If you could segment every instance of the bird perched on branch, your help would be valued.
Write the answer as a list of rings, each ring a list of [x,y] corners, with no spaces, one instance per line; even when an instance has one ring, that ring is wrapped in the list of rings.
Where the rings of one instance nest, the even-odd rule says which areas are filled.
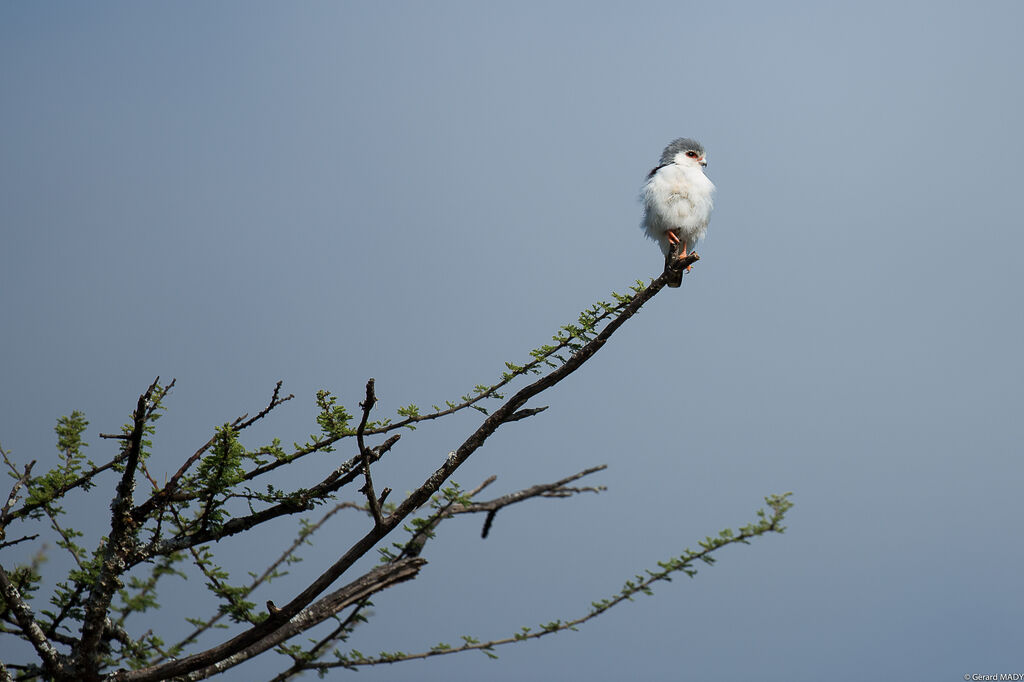
[[[644,211],[642,226],[647,236],[659,244],[668,264],[675,249],[679,258],[684,258],[705,235],[713,205],[712,197],[715,187],[703,172],[707,162],[705,150],[699,142],[688,138],[675,139],[664,149],[657,167],[650,171],[642,192]],[[680,287],[682,270],[666,284],[671,287]]]

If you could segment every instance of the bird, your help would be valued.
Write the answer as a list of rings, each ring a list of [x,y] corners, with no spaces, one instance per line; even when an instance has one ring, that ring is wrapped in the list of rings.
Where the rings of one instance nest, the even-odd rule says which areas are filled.
[[[665,256],[667,265],[671,259],[674,247],[678,246],[678,258],[684,258],[705,235],[713,206],[714,185],[704,172],[707,162],[707,156],[702,143],[690,138],[677,138],[666,146],[656,167],[650,171],[640,195],[645,208],[641,227],[649,238],[657,242]],[[682,270],[673,272],[667,286],[677,287],[681,286]]]

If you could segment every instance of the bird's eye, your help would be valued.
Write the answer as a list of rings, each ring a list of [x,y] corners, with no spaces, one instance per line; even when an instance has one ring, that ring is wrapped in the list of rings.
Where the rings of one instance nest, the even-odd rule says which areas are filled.
[[[698,154],[694,151],[686,151],[686,156],[690,158],[698,158]]]

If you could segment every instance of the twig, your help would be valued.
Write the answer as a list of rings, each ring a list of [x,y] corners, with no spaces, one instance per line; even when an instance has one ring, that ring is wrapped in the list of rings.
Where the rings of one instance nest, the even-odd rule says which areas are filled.
[[[31,471],[37,460],[32,460],[25,468],[23,472],[17,479],[12,487],[6,502],[2,509],[0,509],[0,541],[6,537],[6,528],[12,519],[10,517],[10,510],[17,500],[20,488],[27,483],[31,476]],[[3,456],[9,466],[14,469],[13,465],[7,457],[7,453],[4,451]]]
[[[233,427],[236,432],[240,432],[266,416],[274,409],[280,405],[294,398],[294,393],[280,399],[279,394],[283,383],[280,379],[276,384],[272,394],[271,400],[265,408],[255,416],[245,421],[241,421],[246,416],[241,417],[236,420],[237,424],[233,424]]]
[[[469,505],[458,505],[452,510],[452,514],[470,513],[497,510],[509,505],[517,503],[533,497],[545,496],[549,493],[564,489],[567,484],[606,469],[608,465],[599,465],[584,470],[551,483],[540,484],[484,502],[474,502]],[[597,492],[601,489],[590,488],[585,490]],[[583,489],[573,489],[574,492]]]
[[[487,512],[487,516],[481,534],[482,539],[487,537],[496,514],[502,508],[534,497],[545,496],[552,496],[565,497],[584,491],[600,492],[604,487],[590,488],[565,488],[566,484],[607,468],[606,464],[584,470],[573,475],[552,483],[536,485],[486,502],[477,502],[467,505],[453,505],[449,512],[450,515]]]
[[[370,509],[377,527],[381,527],[383,523],[380,506],[382,500],[378,500],[374,488],[370,470],[371,460],[371,454],[364,442],[364,433],[370,412],[376,402],[376,398],[374,390],[375,379],[371,378],[367,381],[365,402],[360,403],[362,415],[356,434],[359,451],[362,458],[362,464],[365,483],[361,490],[367,497]]]
[[[497,477],[496,475],[492,475],[487,478],[479,485],[474,489],[467,494],[467,497],[472,498],[474,497],[496,481]]]
[[[403,548],[401,556],[414,556],[420,554],[428,536],[434,531],[441,521],[459,514],[487,512],[481,538],[487,537],[497,511],[505,507],[534,497],[547,496],[565,497],[575,494],[564,487],[568,483],[605,469],[608,465],[601,465],[587,469],[555,482],[537,485],[485,502],[465,504],[454,502],[450,502],[439,509],[420,526]],[[491,476],[475,490],[468,493],[465,497],[472,498],[497,477]],[[604,487],[587,489],[598,493]]]
[[[293,455],[276,460],[258,468],[254,469],[245,475],[245,480],[250,481],[279,467],[292,463],[303,455]],[[374,454],[374,461],[389,450],[401,438],[401,434],[395,434],[387,439],[380,445],[370,449]],[[360,452],[338,470],[346,472],[359,465],[363,458]],[[326,447],[339,439],[334,439],[329,442],[323,440],[319,443],[318,448]],[[301,451],[305,454],[310,454],[318,449],[308,449]],[[369,435],[376,432],[369,429],[364,435]]]
[[[15,540],[9,541],[5,541],[0,544],[0,550],[8,547],[13,546],[22,542],[34,540],[40,536],[37,534],[32,535],[24,536]]]

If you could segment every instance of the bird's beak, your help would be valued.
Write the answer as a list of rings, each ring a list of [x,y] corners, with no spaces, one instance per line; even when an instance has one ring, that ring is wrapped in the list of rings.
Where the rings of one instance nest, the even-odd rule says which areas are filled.
[[[700,165],[703,167],[707,167],[708,163],[705,157],[701,157],[699,160]]]

